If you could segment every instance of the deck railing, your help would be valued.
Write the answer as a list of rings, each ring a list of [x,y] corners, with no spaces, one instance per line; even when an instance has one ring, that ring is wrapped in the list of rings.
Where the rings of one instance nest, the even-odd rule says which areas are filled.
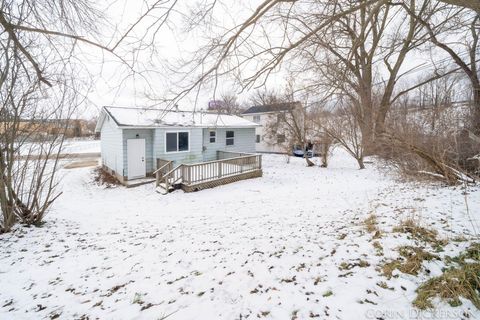
[[[183,180],[185,184],[195,184],[218,179],[252,171],[261,169],[261,155],[249,154],[243,154],[243,155],[235,157],[224,158],[217,160],[207,162],[183,165]],[[221,156],[228,156],[224,154]]]
[[[173,161],[170,161],[161,159],[157,159],[157,167],[158,169],[153,172],[156,178],[156,186],[158,187],[166,173],[167,173],[172,170],[173,170]]]
[[[157,165],[158,169],[154,172],[157,178],[157,186],[162,185],[167,191],[170,186],[180,182],[185,185],[192,185],[212,181],[245,173],[261,170],[262,166],[262,156],[257,154],[252,154],[218,151],[217,156],[218,160],[191,164],[181,164],[173,169],[173,162],[157,159]]]

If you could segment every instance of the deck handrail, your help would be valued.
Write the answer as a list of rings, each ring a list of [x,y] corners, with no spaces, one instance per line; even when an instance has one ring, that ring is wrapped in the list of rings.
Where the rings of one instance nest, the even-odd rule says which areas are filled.
[[[248,154],[246,152],[244,156],[243,156],[228,158],[215,160],[203,162],[196,163],[190,164],[183,164],[186,166],[190,166],[201,165],[205,164],[214,163],[218,162],[231,160],[238,159],[255,156],[260,156],[257,154]]]
[[[243,174],[254,172],[262,170],[262,155],[258,154],[236,153],[234,154],[242,154],[241,156],[191,164],[180,164],[174,168],[165,173],[160,177],[160,171],[169,165],[172,165],[173,161],[170,161],[155,171],[157,175],[157,187],[161,186],[167,194],[171,187],[180,183],[185,186],[191,186],[203,183],[208,183],[216,180],[220,181],[221,179]],[[163,182],[162,186],[160,182]]]
[[[219,154],[223,154],[221,153],[228,154],[232,154],[239,155],[234,157],[250,156],[257,155],[256,153],[237,152],[233,151],[217,150],[217,160],[225,160],[219,158]],[[226,158],[224,159],[228,159],[230,158]],[[232,158],[234,158],[233,156]]]
[[[179,170],[178,169],[183,167],[183,164],[181,164],[164,174],[161,179],[157,179],[157,188],[160,184],[160,180],[163,180],[165,192],[167,192],[167,194],[170,187],[170,175],[174,175],[173,178],[175,178],[175,171]],[[181,172],[180,176],[175,180],[174,180],[172,184],[174,184],[178,182],[178,180],[183,179],[183,172]]]
[[[182,171],[183,177],[183,183],[187,185],[191,185],[204,182],[206,181],[217,180],[235,175],[254,171],[261,170],[261,155],[254,154],[252,155],[246,155],[242,156],[193,164],[185,164]]]
[[[171,174],[178,169],[183,166],[185,165],[183,164],[181,164],[179,165],[168,172],[164,174],[164,177],[166,177]]]
[[[169,161],[162,166],[153,172],[152,174],[156,174],[163,169],[168,166],[172,163],[173,163],[173,161]]]

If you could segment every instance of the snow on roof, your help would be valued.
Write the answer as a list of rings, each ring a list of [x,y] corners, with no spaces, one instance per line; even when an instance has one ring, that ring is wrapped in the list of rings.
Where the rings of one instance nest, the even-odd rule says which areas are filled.
[[[196,127],[232,127],[234,128],[249,127],[259,126],[255,123],[234,115],[226,115],[215,113],[208,113],[200,111],[178,111],[158,109],[132,108],[120,107],[104,107],[104,109],[116,122],[119,126],[146,127],[163,127],[167,126]]]
[[[253,106],[244,111],[242,114],[264,113],[272,112],[289,111],[294,109],[301,104],[299,103],[301,102],[286,102],[282,103],[277,103],[265,105],[261,105]]]

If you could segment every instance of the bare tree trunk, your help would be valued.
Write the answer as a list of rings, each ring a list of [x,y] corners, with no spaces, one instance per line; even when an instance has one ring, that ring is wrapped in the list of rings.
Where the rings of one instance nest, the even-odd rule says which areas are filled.
[[[357,161],[359,166],[359,169],[365,169],[364,160],[364,158],[362,157],[356,158]]]
[[[475,87],[473,89],[473,108],[472,127],[472,131],[478,136],[480,136],[480,83],[478,80],[478,76],[477,78],[477,83]]]

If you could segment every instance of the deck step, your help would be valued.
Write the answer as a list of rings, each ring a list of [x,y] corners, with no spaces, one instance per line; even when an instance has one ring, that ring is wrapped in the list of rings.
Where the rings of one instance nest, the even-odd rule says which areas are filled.
[[[166,194],[174,190],[174,187],[171,185],[169,185],[168,191],[165,183],[160,183],[156,188],[156,192],[160,193],[165,195]]]

